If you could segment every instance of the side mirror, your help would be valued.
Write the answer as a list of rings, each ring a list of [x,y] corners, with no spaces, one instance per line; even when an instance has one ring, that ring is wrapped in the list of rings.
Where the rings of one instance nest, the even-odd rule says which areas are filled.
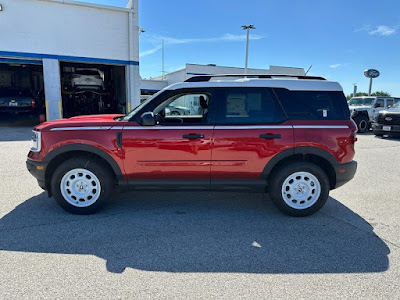
[[[156,125],[156,121],[153,112],[146,112],[141,115],[141,125],[144,126],[152,126]]]

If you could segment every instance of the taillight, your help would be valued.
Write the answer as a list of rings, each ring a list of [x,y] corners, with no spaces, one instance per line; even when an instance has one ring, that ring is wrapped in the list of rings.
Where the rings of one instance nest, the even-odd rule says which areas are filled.
[[[356,132],[352,132],[351,139],[351,141],[353,144],[358,141],[358,139],[356,135]]]
[[[75,86],[75,82],[73,82],[73,86]]]
[[[31,102],[32,108],[35,108],[35,101],[32,97],[31,99]]]

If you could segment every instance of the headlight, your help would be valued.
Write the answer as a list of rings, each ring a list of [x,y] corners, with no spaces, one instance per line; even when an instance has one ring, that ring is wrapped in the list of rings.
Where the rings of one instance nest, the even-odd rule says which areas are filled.
[[[36,152],[40,152],[41,148],[41,132],[35,131],[33,129],[32,134],[32,144],[31,151]]]

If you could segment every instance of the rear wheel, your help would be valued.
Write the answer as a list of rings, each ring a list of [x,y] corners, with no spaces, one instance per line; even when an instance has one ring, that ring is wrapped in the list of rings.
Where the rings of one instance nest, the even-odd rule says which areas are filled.
[[[354,120],[357,126],[358,130],[359,133],[363,133],[367,131],[368,131],[369,127],[369,121],[367,117],[365,116],[356,116]]]
[[[311,215],[321,209],[328,199],[330,186],[327,176],[323,170],[314,164],[306,162],[297,162],[286,165],[272,174],[269,184],[270,194],[272,200],[279,210],[288,215],[299,217]]]
[[[90,214],[99,210],[103,207],[110,195],[113,188],[113,176],[108,170],[107,166],[92,158],[82,158],[70,159],[61,164],[54,172],[51,182],[51,186],[52,192],[57,203],[65,210],[71,213],[78,214]]]

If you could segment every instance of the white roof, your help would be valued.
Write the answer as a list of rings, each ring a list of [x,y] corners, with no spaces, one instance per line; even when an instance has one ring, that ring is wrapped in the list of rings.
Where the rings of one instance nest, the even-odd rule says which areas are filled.
[[[242,78],[244,79],[232,80],[220,80],[212,81],[190,82],[185,82],[173,84],[165,88],[168,90],[175,90],[185,88],[219,87],[259,87],[282,88],[295,91],[343,91],[343,90],[340,84],[336,82],[321,80],[302,79],[292,78],[285,79],[279,78],[264,79],[252,78]]]

